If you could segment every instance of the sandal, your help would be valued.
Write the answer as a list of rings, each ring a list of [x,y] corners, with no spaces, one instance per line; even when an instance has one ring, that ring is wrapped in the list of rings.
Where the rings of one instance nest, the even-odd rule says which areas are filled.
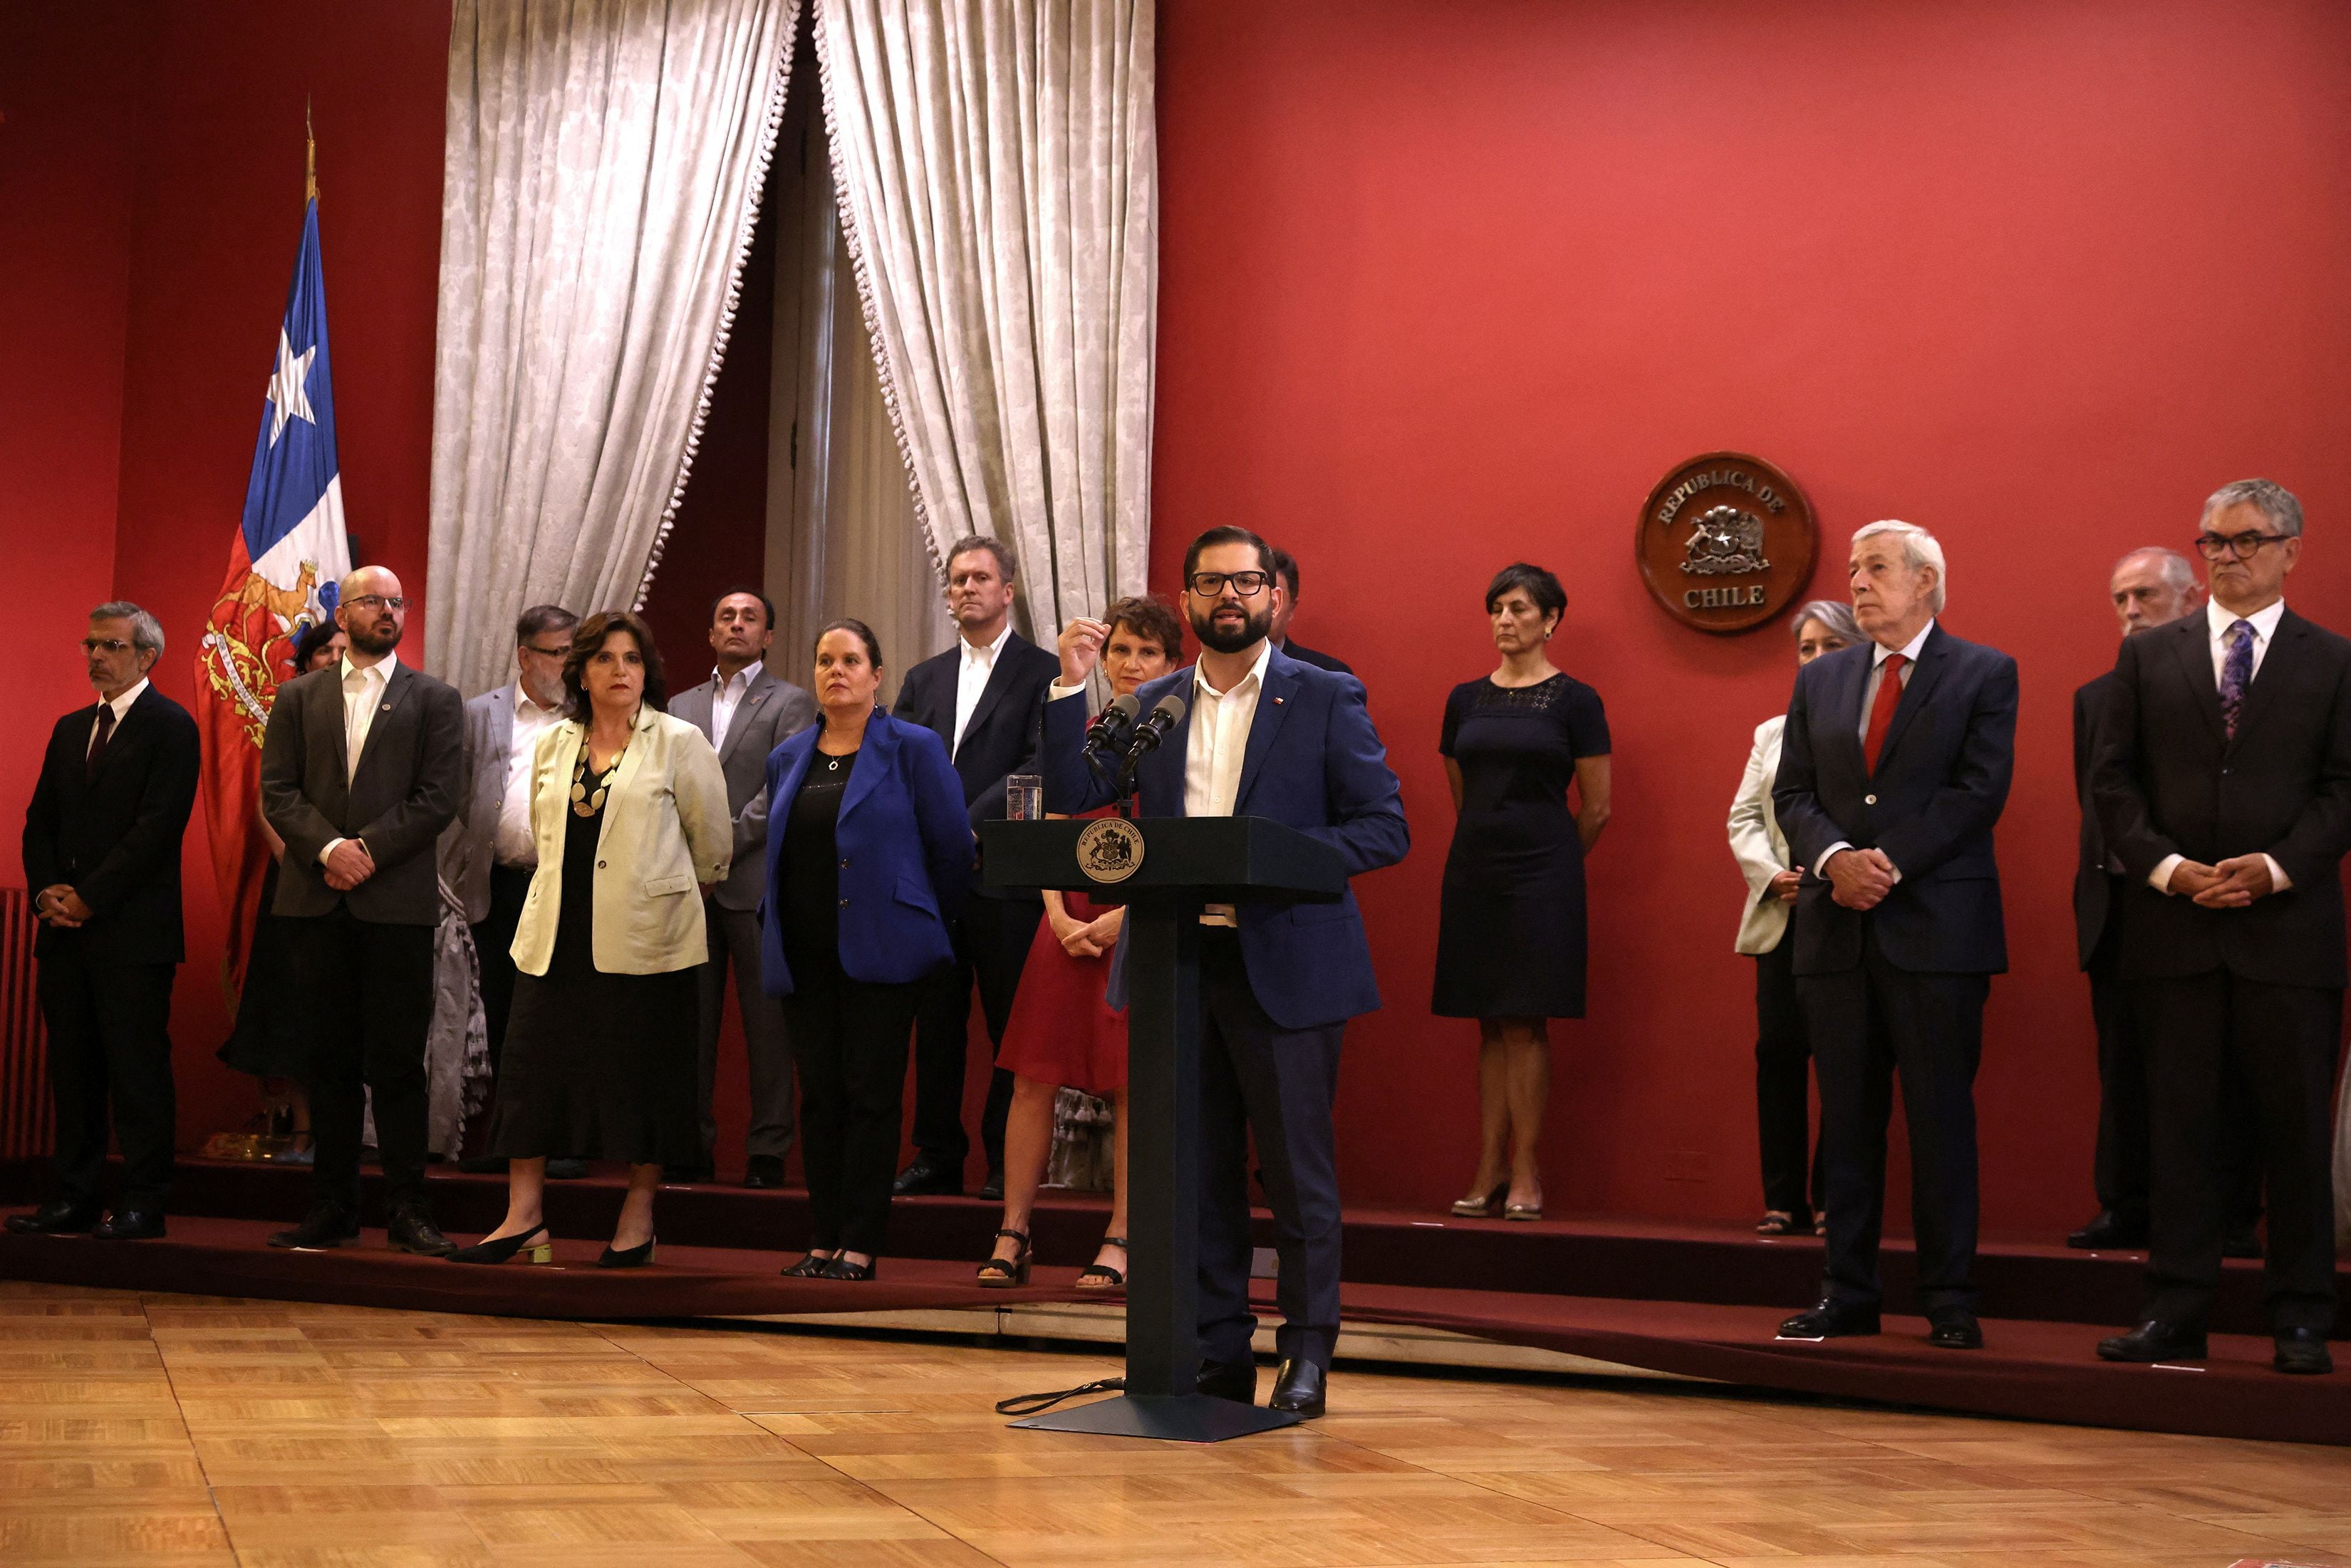
[[[1784,1236],[1799,1233],[1792,1213],[1787,1211],[1767,1210],[1762,1219],[1754,1228],[1757,1234],[1769,1237]]]
[[[981,1263],[977,1271],[977,1283],[990,1288],[1008,1288],[1026,1285],[1029,1281],[1033,1251],[1029,1236],[1025,1232],[1006,1228],[995,1232],[996,1238],[1015,1239],[1019,1246],[1015,1257],[1009,1260],[993,1257]]]
[[[1508,1204],[1503,1212],[1504,1219],[1510,1221],[1539,1221],[1542,1216],[1542,1207],[1540,1203],[1532,1204]]]
[[[779,1271],[783,1277],[800,1278],[823,1278],[833,1260],[834,1254],[810,1250],[796,1263],[785,1267]]]
[[[1075,1282],[1079,1289],[1103,1290],[1123,1288],[1126,1283],[1124,1271],[1096,1261],[1081,1272]],[[1123,1237],[1104,1237],[1102,1247],[1116,1247],[1124,1254],[1128,1248],[1128,1239]]]

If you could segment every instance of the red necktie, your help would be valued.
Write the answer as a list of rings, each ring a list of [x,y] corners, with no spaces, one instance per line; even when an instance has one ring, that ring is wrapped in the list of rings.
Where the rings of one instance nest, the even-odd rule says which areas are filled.
[[[1872,707],[1865,740],[1865,759],[1871,773],[1875,773],[1885,740],[1903,691],[1899,671],[1909,662],[1904,654],[1892,653],[1883,661],[1879,685]]]

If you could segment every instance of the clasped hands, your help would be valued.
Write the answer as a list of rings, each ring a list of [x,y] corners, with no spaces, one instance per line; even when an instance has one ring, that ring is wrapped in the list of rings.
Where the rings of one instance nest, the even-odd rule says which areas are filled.
[[[1838,904],[1858,911],[1868,911],[1883,901],[1896,883],[1896,873],[1892,862],[1879,849],[1846,847],[1830,856],[1821,873],[1832,884],[1832,897]]]
[[[1111,910],[1091,921],[1080,921],[1065,914],[1056,915],[1052,922],[1054,936],[1071,956],[1080,957],[1098,957],[1107,953],[1115,944],[1123,921],[1123,908]]]
[[[325,880],[330,888],[339,892],[347,892],[369,879],[375,873],[376,866],[363,843],[356,838],[347,838],[335,845],[325,856],[323,867]]]
[[[57,929],[73,929],[80,926],[92,917],[92,912],[70,884],[57,883],[40,890],[36,898],[37,916],[46,924]]]
[[[2241,908],[2276,891],[2268,857],[2261,852],[2230,858],[2211,865],[2183,859],[2171,872],[2167,890],[2175,894],[2190,896],[2195,904],[2210,908]]]

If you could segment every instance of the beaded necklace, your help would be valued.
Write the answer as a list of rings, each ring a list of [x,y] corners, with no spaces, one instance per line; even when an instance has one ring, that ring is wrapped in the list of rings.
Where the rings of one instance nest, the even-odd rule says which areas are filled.
[[[570,793],[571,810],[580,818],[591,818],[601,810],[609,790],[627,753],[628,742],[614,756],[609,767],[596,779],[591,791],[589,746],[583,734]]]

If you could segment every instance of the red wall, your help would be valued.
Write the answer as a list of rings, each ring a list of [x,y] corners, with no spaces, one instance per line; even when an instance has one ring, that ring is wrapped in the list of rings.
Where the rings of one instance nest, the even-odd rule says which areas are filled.
[[[1307,573],[1298,635],[1355,664],[1404,783],[1416,845],[1405,865],[1360,882],[1388,1007],[1351,1029],[1340,1112],[1349,1199],[1435,1204],[1468,1187],[1475,1155],[1474,1027],[1427,1013],[1438,885],[1451,817],[1435,745],[1444,693],[1492,667],[1480,597],[1493,570],[1521,556],[1559,570],[1573,601],[1553,659],[1602,691],[1614,732],[1616,813],[1593,862],[1591,1018],[1558,1028],[1545,1171],[1555,1207],[1739,1217],[1759,1208],[1751,1087],[1751,968],[1730,952],[1742,893],[1721,826],[1756,722],[1785,703],[1793,663],[1783,629],[1717,639],[1670,623],[1636,579],[1631,533],[1647,487],[1684,457],[1726,446],[1761,454],[1797,477],[1823,522],[1818,593],[1834,593],[1850,530],[1889,515],[1936,529],[1951,559],[1950,629],[2014,653],[2024,681],[2015,790],[2000,834],[2013,972],[1994,984],[1980,1088],[1987,1226],[2048,1233],[2087,1216],[2095,1076],[2085,994],[2072,960],[2069,693],[2112,659],[2105,573],[2127,547],[2187,541],[2202,497],[2223,480],[2265,473],[2302,494],[2314,528],[2294,602],[2339,625],[2351,562],[2335,527],[2348,510],[2341,369],[2351,357],[2351,13],[2330,4],[1973,5],[1616,3],[1162,0],[1159,90],[1162,215],[1154,576],[1172,586],[1184,540],[1207,525],[1239,520],[1296,550]]]

